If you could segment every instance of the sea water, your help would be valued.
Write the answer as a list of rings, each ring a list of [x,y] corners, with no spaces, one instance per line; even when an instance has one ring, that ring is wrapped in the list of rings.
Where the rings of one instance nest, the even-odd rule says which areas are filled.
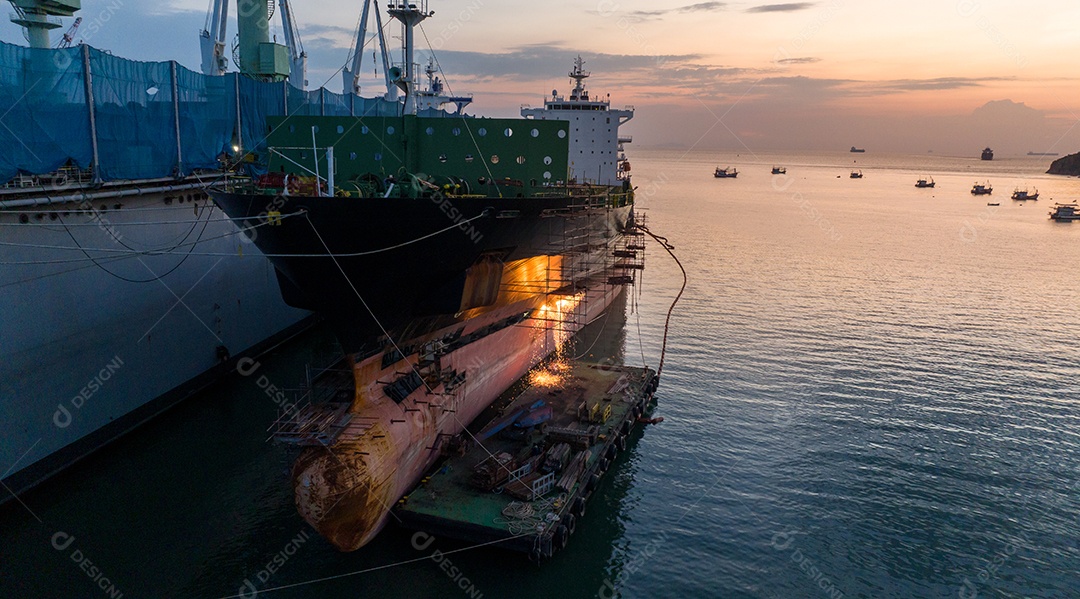
[[[258,370],[215,386],[0,511],[0,597],[381,597],[1068,597],[1080,594],[1080,317],[1080,224],[1054,223],[1046,217],[1053,202],[1080,200],[1080,179],[1043,175],[1049,159],[847,154],[753,154],[638,150],[632,155],[639,207],[653,232],[667,237],[690,277],[686,293],[673,312],[656,413],[666,421],[648,428],[613,465],[566,550],[538,568],[520,555],[388,527],[374,542],[354,553],[338,553],[306,526],[295,512],[287,471],[294,453],[265,440],[278,407],[270,390],[295,385],[333,336],[323,327],[260,361]],[[676,265],[658,245],[649,243],[647,267],[619,317],[582,334],[606,337],[589,353],[657,367],[667,310],[683,279]],[[1038,202],[1013,202],[1008,196],[1015,187],[1040,190]],[[971,196],[971,184],[990,180],[993,196]],[[739,168],[737,179],[714,179],[716,166]],[[915,189],[915,180],[933,176],[935,189]],[[771,166],[786,166],[787,175],[771,175]]]

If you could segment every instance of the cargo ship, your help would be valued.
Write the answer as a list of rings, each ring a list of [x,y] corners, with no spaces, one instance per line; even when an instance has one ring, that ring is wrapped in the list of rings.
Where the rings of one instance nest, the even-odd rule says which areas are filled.
[[[344,93],[304,89],[304,54],[288,2],[277,2],[275,17],[287,33],[287,44],[271,43],[266,15],[274,12],[264,0],[260,10],[240,11],[234,61],[238,72],[227,72],[226,42],[227,0],[213,0],[201,39],[203,55],[202,73],[190,70],[175,62],[140,62],[76,43],[78,19],[53,48],[50,32],[79,12],[80,0],[18,0],[12,20],[25,29],[30,48],[0,42],[0,99],[4,107],[0,160],[0,294],[5,317],[0,325],[0,405],[6,428],[0,447],[5,502],[234,370],[239,360],[262,352],[313,323],[314,313],[287,305],[280,295],[274,266],[251,241],[259,229],[246,229],[221,212],[204,191],[214,180],[259,168],[267,117],[290,115],[399,115],[403,102],[390,92],[378,99],[361,98],[351,70]],[[422,111],[436,113],[444,103],[464,107],[471,98],[445,96],[434,82],[421,92]]]
[[[523,107],[522,117],[511,119],[421,114],[414,85],[418,72],[413,60],[412,28],[432,15],[424,1],[389,5],[388,14],[404,25],[404,66],[393,75],[405,97],[401,117],[292,116],[268,118],[266,174],[212,186],[209,193],[229,216],[260,232],[253,241],[275,265],[282,295],[289,305],[321,314],[334,327],[345,355],[338,372],[346,372],[347,385],[329,403],[312,403],[284,412],[275,426],[276,438],[304,447],[291,470],[298,513],[338,549],[351,552],[369,542],[385,525],[391,507],[446,453],[463,449],[473,440],[465,428],[496,398],[541,361],[560,350],[582,326],[599,318],[643,267],[644,249],[630,177],[619,127],[633,117],[633,108],[614,109],[608,100],[590,96],[580,55],[569,74],[574,86],[568,97],[553,92],[540,108]]]

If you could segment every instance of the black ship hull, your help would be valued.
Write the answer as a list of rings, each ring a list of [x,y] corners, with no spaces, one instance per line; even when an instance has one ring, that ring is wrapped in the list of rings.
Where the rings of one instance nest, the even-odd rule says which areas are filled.
[[[504,263],[540,256],[558,256],[596,249],[575,247],[575,231],[600,229],[606,239],[616,236],[633,224],[632,204],[616,205],[609,197],[565,195],[525,198],[456,197],[380,198],[306,197],[212,191],[215,202],[232,218],[242,219],[250,238],[274,263],[283,297],[289,305],[319,312],[333,323],[346,353],[362,352],[381,335],[396,332],[407,326],[413,334],[471,316],[472,310],[496,304]],[[531,294],[557,291],[559,277],[545,289],[530,289]]]

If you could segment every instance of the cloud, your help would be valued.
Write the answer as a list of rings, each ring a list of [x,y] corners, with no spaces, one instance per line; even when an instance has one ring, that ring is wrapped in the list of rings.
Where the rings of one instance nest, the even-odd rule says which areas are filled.
[[[780,59],[775,62],[778,64],[809,64],[819,62],[823,59],[815,57],[794,57],[790,58]]]
[[[942,77],[929,79],[906,79],[888,80],[869,83],[866,87],[876,92],[887,93],[917,91],[934,91],[958,89],[983,86],[988,83],[1003,81],[1011,81],[1015,78],[1007,77],[981,77],[977,78],[963,77]]]
[[[790,12],[805,10],[813,7],[816,3],[808,2],[801,2],[797,3],[789,3],[779,4],[761,5],[749,8],[745,12],[752,13]]]
[[[439,60],[450,78],[468,76],[486,78],[492,77],[523,81],[560,79],[563,72],[571,65],[579,52],[558,44],[531,44],[510,49],[508,52],[498,53],[443,50],[438,51]],[[597,75],[622,77],[624,73],[640,70],[656,71],[674,68],[702,59],[701,55],[693,54],[649,55],[641,54],[589,54],[584,56],[587,70],[593,70]],[[418,55],[426,55],[426,50],[418,49]]]
[[[662,16],[668,14],[681,14],[707,12],[712,12],[722,10],[727,6],[725,2],[710,1],[669,9],[645,11],[633,11],[628,14],[628,18],[636,20],[644,20]]]
[[[675,12],[683,13],[698,12],[709,12],[723,9],[726,4],[722,2],[703,2],[675,9]]]

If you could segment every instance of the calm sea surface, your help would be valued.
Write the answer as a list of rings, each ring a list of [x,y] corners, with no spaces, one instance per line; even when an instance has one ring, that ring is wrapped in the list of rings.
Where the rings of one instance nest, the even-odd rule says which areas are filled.
[[[640,204],[654,232],[669,237],[690,275],[690,285],[674,315],[657,411],[667,421],[646,431],[614,465],[567,549],[539,568],[519,556],[440,539],[423,552],[413,548],[409,533],[391,527],[360,552],[340,554],[309,530],[296,514],[286,476],[292,454],[264,440],[276,408],[252,378],[234,378],[199,396],[76,467],[0,512],[0,597],[104,597],[104,579],[125,597],[227,597],[258,589],[260,597],[871,597],[1080,597],[1080,224],[1055,224],[1046,217],[1052,202],[1080,200],[1080,179],[1042,175],[1050,159],[1005,158],[989,163],[967,158],[833,154],[765,155],[639,151],[632,153]],[[682,279],[668,256],[651,244],[648,265],[621,330],[613,317],[594,352],[657,365],[665,312]],[[262,371],[278,385],[293,385],[333,333],[320,328],[262,361]],[[1027,186],[1041,192],[1038,202],[1013,202],[1010,191]],[[989,179],[995,190],[991,197],[969,195],[972,183]],[[736,166],[738,179],[714,180],[715,166]],[[933,176],[936,189],[913,188],[920,176]],[[429,558],[434,549],[449,553],[450,567]],[[770,175],[773,164],[787,166],[787,177]],[[75,552],[94,565],[80,569],[71,556]]]

